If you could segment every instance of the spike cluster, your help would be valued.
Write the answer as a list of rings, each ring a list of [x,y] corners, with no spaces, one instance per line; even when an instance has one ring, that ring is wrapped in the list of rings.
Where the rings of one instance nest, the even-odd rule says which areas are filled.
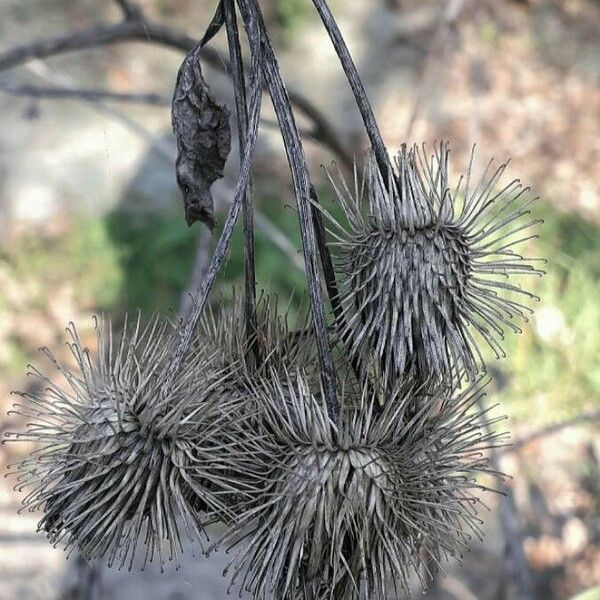
[[[319,389],[315,395],[301,374],[288,375],[257,383],[251,394],[261,413],[260,430],[255,440],[248,441],[255,459],[255,475],[267,485],[256,487],[256,496],[237,509],[238,523],[225,537],[225,543],[238,544],[242,530],[243,550],[230,566],[233,582],[259,599],[272,596],[280,600],[340,598],[347,600],[368,600],[408,591],[412,573],[424,579],[429,559],[436,568],[451,557],[460,558],[473,537],[481,537],[480,520],[476,517],[477,493],[486,487],[475,478],[490,471],[483,453],[502,438],[502,434],[482,434],[481,425],[490,427],[493,421],[474,407],[483,394],[482,382],[454,397],[423,398],[424,390],[413,388],[389,398],[382,413],[377,411],[377,401],[366,389],[346,388],[342,395],[342,410],[338,423],[331,423]],[[433,400],[438,406],[431,410]]]
[[[343,278],[343,337],[354,355],[366,366],[380,370],[387,384],[406,377],[446,381],[464,372],[472,379],[484,365],[473,332],[477,333],[492,349],[498,358],[505,355],[501,344],[506,329],[519,332],[515,319],[527,320],[531,310],[525,301],[538,298],[507,280],[511,275],[542,275],[533,264],[537,259],[526,258],[515,251],[516,247],[535,236],[530,230],[541,221],[530,217],[532,198],[517,179],[500,186],[506,163],[493,170],[491,161],[478,181],[471,182],[472,159],[466,177],[461,177],[454,189],[449,186],[448,145],[442,143],[428,160],[425,147],[402,148],[396,160],[395,170],[387,181],[383,179],[374,157],[370,158],[361,181],[355,176],[354,191],[342,180],[341,184],[331,179],[347,220],[345,225],[328,215],[332,225],[339,270]]]
[[[512,248],[529,237],[528,203],[518,181],[496,190],[504,165],[472,186],[469,175],[449,191],[447,146],[441,145],[429,162],[422,150],[403,148],[387,183],[372,158],[351,194],[345,182],[335,186],[349,225],[334,222],[342,311],[334,323],[340,416],[332,417],[321,383],[314,330],[306,315],[291,325],[287,311],[280,312],[275,297],[259,296],[255,337],[247,335],[243,299],[236,296],[205,312],[194,343],[175,379],[169,368],[183,328],[156,316],[144,327],[139,317],[115,336],[110,324],[96,323],[97,349],[87,350],[73,325],[68,329],[75,368],[65,367],[44,351],[65,380],[62,386],[39,371],[32,372],[38,381],[15,411],[30,419],[28,431],[11,437],[38,443],[40,449],[18,465],[19,487],[29,490],[24,507],[44,511],[40,526],[54,545],[61,544],[84,557],[130,568],[139,562],[177,560],[186,542],[205,539],[207,523],[225,523],[225,536],[211,547],[240,547],[231,564],[232,586],[250,591],[258,600],[383,600],[390,592],[407,593],[415,576],[424,585],[450,559],[460,559],[474,537],[482,536],[478,495],[500,475],[489,468],[488,451],[504,439],[482,407],[481,362],[471,328],[498,352],[504,326],[517,330],[513,317],[526,318],[529,309],[514,296],[534,296],[503,280],[509,275],[541,273]],[[469,388],[461,388],[464,373],[473,380]]]
[[[473,160],[454,188],[449,187],[448,145],[441,143],[430,158],[424,148],[402,149],[392,166],[355,65],[325,0],[313,0],[347,76],[374,151],[360,179],[355,169],[354,189],[332,180],[347,222],[339,222],[318,205],[288,93],[257,0],[221,0],[204,38],[186,55],[174,93],[173,119],[180,150],[177,170],[189,215],[214,223],[209,185],[220,177],[230,144],[227,111],[211,100],[199,64],[201,49],[225,26],[228,39],[240,142],[239,174],[228,216],[188,317],[177,325],[156,316],[145,326],[139,317],[115,336],[110,324],[96,323],[97,348],[88,349],[73,325],[68,329],[74,366],[65,366],[44,350],[64,381],[34,370],[35,383],[15,411],[29,420],[26,433],[9,434],[12,439],[37,443],[37,450],[17,466],[18,488],[26,490],[25,508],[44,511],[40,523],[50,541],[84,557],[123,567],[178,559],[186,541],[202,542],[208,524],[222,522],[226,531],[213,547],[240,548],[229,568],[233,586],[249,591],[259,600],[383,600],[412,592],[411,579],[424,584],[451,559],[460,559],[473,538],[482,536],[478,496],[501,475],[490,468],[489,454],[504,438],[482,404],[484,362],[477,345],[482,340],[500,357],[505,330],[519,331],[518,321],[528,318],[530,294],[511,281],[513,276],[542,274],[517,248],[532,237],[531,199],[518,180],[500,184],[507,166],[487,167],[479,180],[472,181]],[[264,87],[268,89],[282,134],[297,203],[311,312],[293,326],[268,294],[256,299],[251,173]],[[244,212],[245,297],[205,312],[208,297],[229,250],[236,222]],[[330,327],[326,322],[317,250],[335,317]],[[240,13],[251,59],[245,65],[237,20]],[[328,217],[334,242],[328,244],[319,209]]]
[[[255,338],[247,335],[244,308],[244,299],[234,291],[233,298],[229,301],[223,298],[214,306],[206,310],[199,328],[199,340],[213,348],[220,366],[225,372],[229,370],[232,382],[239,381],[239,371],[250,377],[259,375],[268,376],[272,371],[279,372],[300,367],[310,372],[317,370],[317,362],[314,350],[314,335],[307,312],[300,308],[300,317],[291,318],[289,305],[285,310],[279,310],[277,297],[262,293],[257,300],[257,325]],[[259,361],[250,362],[251,350],[255,344],[258,349]]]
[[[14,440],[38,443],[40,450],[16,466],[19,473],[18,489],[30,490],[23,503],[30,511],[45,510],[39,525],[51,542],[88,559],[102,559],[109,565],[133,567],[138,545],[146,547],[142,567],[149,560],[176,560],[183,549],[183,538],[196,542],[206,537],[203,522],[218,520],[231,523],[235,516],[228,507],[244,496],[252,465],[243,439],[253,431],[255,416],[244,401],[252,377],[300,365],[316,371],[311,329],[304,318],[298,320],[299,329],[290,330],[287,313],[278,314],[276,299],[264,295],[258,302],[259,344],[264,361],[252,371],[247,360],[251,340],[245,336],[242,299],[235,297],[232,303],[221,302],[218,310],[208,311],[201,324],[198,339],[175,383],[165,390],[165,381],[179,329],[165,319],[155,317],[144,327],[139,318],[129,327],[126,320],[121,335],[114,335],[111,323],[95,322],[97,348],[89,349],[82,343],[74,324],[67,329],[75,368],[60,364],[48,350],[42,350],[63,378],[63,386],[34,368],[32,392],[20,394],[24,401],[14,407],[16,413],[30,420],[27,432],[9,435]]]
[[[44,510],[40,525],[51,541],[88,558],[131,568],[137,562],[177,560],[186,540],[202,541],[207,523],[223,522],[227,532],[213,547],[241,548],[230,565],[231,585],[251,592],[257,600],[383,600],[391,593],[408,593],[415,577],[424,585],[450,559],[460,559],[474,537],[482,536],[478,495],[500,475],[489,468],[488,451],[504,439],[482,406],[481,359],[471,330],[475,330],[498,354],[504,326],[518,331],[512,319],[529,314],[517,296],[534,297],[503,277],[541,272],[512,248],[530,237],[526,230],[538,222],[527,217],[530,201],[517,181],[496,190],[506,165],[485,173],[474,186],[469,175],[449,190],[447,146],[441,144],[428,162],[424,150],[403,148],[387,182],[372,158],[351,193],[345,182],[335,186],[349,224],[333,221],[342,310],[334,323],[340,416],[332,416],[321,383],[314,330],[306,315],[291,326],[287,311],[280,312],[275,297],[259,296],[256,335],[247,334],[243,299],[236,297],[205,313],[192,348],[173,379],[171,362],[186,323],[175,325],[156,316],[144,327],[139,317],[115,336],[110,324],[96,323],[97,350],[87,350],[73,325],[68,329],[75,368],[65,367],[44,351],[63,377],[64,386],[36,370],[37,383],[15,410],[31,420],[27,431],[11,437],[38,443],[41,448],[18,465],[19,487],[30,490],[24,502],[29,510]],[[472,380],[470,387],[461,388],[464,373]]]
[[[213,511],[212,519],[231,524],[236,511],[230,507],[241,500],[248,499],[247,489],[254,490],[251,499],[256,496],[256,485],[262,485],[254,476],[254,455],[247,442],[259,434],[257,425],[259,412],[254,404],[248,401],[248,395],[257,380],[279,380],[280,375],[294,369],[301,368],[312,374],[313,380],[318,380],[318,365],[315,351],[313,330],[302,310],[297,318],[291,318],[289,307],[282,311],[278,309],[277,297],[261,294],[257,301],[257,321],[256,336],[247,336],[243,298],[234,292],[230,302],[223,298],[206,312],[200,324],[198,339],[214,351],[220,376],[220,385],[211,392],[217,403],[234,404],[235,410],[228,411],[227,424],[229,435],[238,442],[239,457],[232,461],[232,471],[225,473],[233,491],[225,498],[229,511]],[[222,460],[226,462],[231,448],[224,446]],[[258,363],[253,352],[253,347],[258,350]]]
[[[143,328],[139,318],[129,327],[126,322],[121,337],[113,335],[111,324],[96,323],[97,349],[90,351],[84,345],[74,325],[69,326],[69,348],[75,361],[75,370],[58,363],[48,350],[43,351],[63,377],[66,384],[62,387],[35,369],[32,373],[37,380],[31,393],[22,393],[24,402],[16,407],[16,412],[31,419],[27,432],[13,435],[17,440],[31,440],[42,447],[19,465],[19,488],[32,488],[23,503],[31,511],[43,508],[44,514],[39,524],[53,544],[64,542],[65,547],[88,559],[102,558],[109,564],[132,567],[138,546],[144,546],[145,560],[175,560],[182,547],[182,536],[196,543],[204,536],[203,510],[226,512],[221,474],[232,471],[233,463],[219,464],[215,451],[224,447],[234,448],[237,443],[227,427],[227,413],[236,410],[231,401],[224,405],[211,400],[211,392],[220,385],[219,373],[214,368],[214,357],[201,348],[190,355],[176,383],[167,395],[162,393],[161,382],[168,366],[176,329],[168,321],[155,317]]]

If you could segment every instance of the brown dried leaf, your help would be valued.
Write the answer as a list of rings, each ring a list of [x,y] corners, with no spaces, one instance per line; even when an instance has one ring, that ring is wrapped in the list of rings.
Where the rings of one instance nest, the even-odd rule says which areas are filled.
[[[214,225],[214,204],[210,189],[213,182],[223,176],[223,171],[231,146],[231,135],[229,121],[229,110],[215,101],[203,77],[199,56],[201,45],[199,44],[187,54],[180,68],[174,93],[172,107],[172,123],[177,142],[178,152],[176,167],[177,180],[183,196],[186,221],[190,226],[196,221],[200,220],[212,229]]]

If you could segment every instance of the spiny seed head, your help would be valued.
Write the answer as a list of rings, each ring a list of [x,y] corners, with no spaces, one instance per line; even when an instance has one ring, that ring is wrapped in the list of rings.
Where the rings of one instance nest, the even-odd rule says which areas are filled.
[[[217,402],[230,400],[238,408],[228,413],[228,430],[230,437],[240,443],[235,447],[229,445],[222,447],[226,454],[220,454],[224,465],[228,461],[233,468],[226,474],[232,493],[224,498],[230,511],[213,511],[212,519],[232,524],[235,511],[233,507],[240,500],[249,501],[255,496],[255,488],[261,484],[254,476],[253,454],[247,451],[246,442],[257,435],[256,416],[256,406],[247,399],[258,377],[267,378],[300,367],[314,380],[318,380],[318,364],[314,348],[314,334],[306,312],[301,307],[295,318],[291,314],[291,306],[280,310],[276,296],[260,293],[256,309],[257,325],[255,334],[248,336],[244,300],[234,289],[233,299],[221,298],[217,304],[206,311],[200,325],[198,339],[200,343],[214,349],[216,358],[215,367],[221,374],[221,384],[211,392]],[[249,486],[254,492],[250,497],[244,493]]]
[[[341,325],[343,336],[352,352],[367,368],[376,370],[391,384],[408,376],[422,381],[447,379],[464,372],[473,379],[484,364],[473,336],[476,331],[500,358],[505,355],[501,344],[506,329],[521,332],[513,320],[520,318],[526,321],[531,310],[521,299],[538,299],[507,279],[514,275],[543,273],[531,264],[537,260],[524,257],[515,251],[516,247],[535,236],[529,231],[541,221],[530,218],[531,197],[518,180],[499,184],[508,164],[493,169],[491,160],[478,182],[471,181],[472,158],[466,176],[462,176],[453,190],[449,185],[448,144],[441,143],[429,159],[425,148],[402,148],[388,182],[382,178],[374,157],[370,157],[361,182],[356,175],[352,193],[344,181],[340,184],[331,178],[347,220],[347,226],[333,220],[338,269],[342,275],[344,321]]]
[[[11,434],[11,439],[33,441],[40,448],[18,465],[20,489],[30,488],[23,504],[31,511],[42,509],[44,513],[39,525],[56,546],[62,541],[69,552],[74,550],[87,559],[101,558],[108,563],[132,568],[138,544],[145,545],[144,565],[157,556],[162,566],[166,558],[175,560],[182,549],[182,534],[197,542],[203,534],[202,509],[225,511],[220,492],[221,474],[226,470],[213,456],[213,448],[236,443],[225,428],[223,413],[235,409],[207,401],[208,393],[220,383],[214,373],[212,357],[200,349],[190,356],[175,381],[166,388],[164,383],[178,328],[156,316],[143,328],[139,318],[130,326],[125,323],[122,335],[114,335],[111,326],[96,322],[97,353],[90,352],[84,345],[74,325],[69,326],[69,348],[75,360],[75,369],[70,369],[57,362],[48,350],[43,351],[63,377],[65,385],[60,386],[36,369],[32,373],[37,380],[32,392],[20,394],[24,401],[15,407],[17,413],[29,419],[27,433]]]
[[[314,348],[314,336],[308,313],[301,308],[299,317],[292,318],[290,305],[284,310],[280,310],[276,296],[262,293],[257,300],[256,314],[257,320],[256,332],[248,336],[246,330],[247,325],[243,298],[234,291],[233,299],[229,301],[221,299],[215,308],[208,308],[200,325],[199,340],[215,350],[218,365],[225,372],[230,369],[232,382],[241,382],[248,377],[267,376],[273,371],[280,372],[300,367],[308,372],[317,372],[317,360]],[[257,354],[253,353],[253,348],[257,349]]]
[[[238,585],[260,599],[273,596],[279,600],[382,600],[408,590],[411,573],[416,573],[425,585],[424,571],[431,575],[429,564],[439,568],[449,557],[460,559],[472,538],[482,534],[477,513],[477,493],[486,488],[475,478],[490,471],[485,451],[503,436],[484,429],[494,422],[475,406],[483,395],[481,383],[454,398],[443,396],[423,401],[417,388],[389,399],[382,412],[367,389],[360,393],[348,388],[341,393],[342,409],[338,423],[331,422],[320,391],[315,395],[299,373],[292,377],[275,377],[256,385],[253,397],[262,411],[262,433],[249,442],[248,454],[254,454],[257,477],[260,472],[267,484],[257,487],[258,498],[236,508],[240,516],[235,528],[225,536],[225,545],[241,543],[239,556],[228,568],[233,571],[232,585]]]

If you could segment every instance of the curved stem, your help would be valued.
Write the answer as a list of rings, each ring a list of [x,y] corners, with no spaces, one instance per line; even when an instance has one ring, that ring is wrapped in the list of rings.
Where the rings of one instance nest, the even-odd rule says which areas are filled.
[[[274,51],[268,36],[260,8],[256,0],[237,0],[248,30],[256,22],[259,33],[259,39],[265,54],[263,66],[265,77],[282,134],[292,178],[298,209],[302,241],[316,341],[321,370],[322,383],[329,414],[332,420],[337,421],[340,409],[337,396],[337,386],[332,354],[325,316],[317,258],[315,235],[312,224],[312,210],[310,200],[311,188],[306,160],[301,140],[291,106],[290,98],[282,78]]]
[[[251,191],[251,184],[249,183],[243,198],[244,250],[245,292],[245,317],[246,337],[251,355],[246,358],[252,370],[260,363],[260,350],[258,345],[257,326],[255,258],[255,241],[254,232],[253,203]],[[245,152],[245,143],[248,127],[248,113],[243,62],[236,15],[235,0],[225,0],[223,6],[229,49],[232,76],[236,105],[240,158]]]
[[[372,108],[357,69],[342,35],[330,9],[327,4],[326,0],[312,0],[330,37],[353,92],[380,169],[383,179],[387,180],[389,172],[389,157]]]
[[[136,5],[130,2],[130,0],[115,0],[116,4],[117,4],[126,20],[134,20],[142,18],[142,13],[140,8]]]
[[[188,319],[183,321],[180,327],[178,340],[173,352],[173,357],[162,387],[162,391],[165,396],[169,394],[184,362],[194,337],[196,328],[201,317],[209,294],[214,284],[217,275],[222,266],[229,247],[234,228],[242,208],[243,200],[246,193],[258,131],[262,94],[262,66],[263,58],[261,48],[257,45],[251,45],[252,60],[251,87],[248,127],[245,142],[245,151],[242,158],[239,176],[235,191],[234,198],[214,254],[208,268],[194,297],[194,303]]]
[[[334,317],[339,331],[343,331],[345,319],[340,297],[333,260],[327,242],[326,230],[322,218],[319,200],[315,188],[311,184],[311,193],[313,225],[316,233],[316,239],[322,266],[326,289],[328,294]],[[375,397],[375,392],[370,380],[368,373],[364,372],[360,363],[350,350],[351,349],[347,348],[351,366],[358,380],[365,380],[365,384],[372,397]],[[375,403],[375,412],[380,413],[382,409],[381,403]]]
[[[3,80],[0,84],[0,92],[15,96],[21,96],[35,98],[60,99],[68,99],[72,98],[85,101],[98,101],[117,102],[127,104],[141,104],[160,107],[169,107],[171,102],[169,98],[158,93],[149,92],[133,93],[122,93],[96,88],[70,88],[55,86],[42,86]]]

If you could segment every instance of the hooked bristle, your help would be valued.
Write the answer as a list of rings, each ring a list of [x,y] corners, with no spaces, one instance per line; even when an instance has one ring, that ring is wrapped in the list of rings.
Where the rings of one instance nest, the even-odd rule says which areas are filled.
[[[366,387],[358,394],[350,388],[343,391],[339,422],[331,422],[320,390],[314,393],[300,373],[258,382],[253,390],[261,425],[258,436],[249,442],[248,452],[255,456],[256,496],[239,504],[237,525],[224,536],[225,546],[241,543],[239,555],[231,564],[232,584],[252,593],[259,600],[273,595],[279,600],[324,600],[335,597],[350,600],[379,600],[408,591],[410,578],[415,574],[423,581],[432,576],[430,564],[437,570],[450,558],[458,559],[474,537],[482,537],[481,523],[477,516],[478,493],[486,487],[474,480],[481,474],[497,475],[489,467],[486,450],[500,442],[504,434],[488,433],[484,426],[496,422],[475,406],[483,394],[481,382],[456,397],[437,396],[424,403],[419,388],[393,395],[382,412]]]
[[[529,217],[531,203],[536,199],[527,197],[528,190],[516,180],[498,188],[507,163],[493,170],[491,161],[475,186],[471,181],[472,158],[466,176],[461,177],[455,189],[449,188],[448,145],[440,144],[428,160],[425,148],[402,149],[397,158],[395,173],[384,182],[373,156],[369,161],[362,179],[355,177],[355,189],[351,192],[345,182],[340,186],[330,177],[347,219],[347,226],[328,215],[334,226],[332,247],[337,251],[337,267],[343,278],[340,298],[345,312],[340,331],[348,347],[367,369],[377,368],[390,386],[406,377],[438,381],[454,379],[464,371],[472,380],[485,365],[472,333],[477,333],[491,348],[497,357],[505,356],[501,343],[506,329],[521,332],[514,321],[519,318],[525,320],[533,310],[519,299],[537,299],[534,295],[507,281],[510,276],[544,273],[532,265],[536,260],[516,253],[513,248],[536,236],[529,231],[541,221]]]
[[[16,412],[30,419],[27,433],[11,434],[11,439],[35,442],[40,449],[17,465],[19,477],[18,489],[30,489],[23,505],[31,511],[42,509],[44,513],[39,525],[54,545],[62,544],[70,552],[74,550],[87,559],[102,559],[110,565],[133,567],[139,545],[145,546],[142,566],[158,557],[160,564],[177,559],[183,548],[182,537],[197,543],[204,535],[203,510],[226,512],[221,481],[226,467],[213,458],[216,449],[238,444],[230,435],[225,416],[235,407],[210,400],[210,392],[221,384],[214,356],[201,347],[192,353],[174,383],[166,392],[163,386],[178,328],[156,316],[144,328],[139,318],[130,326],[125,323],[121,336],[114,336],[111,324],[96,323],[97,352],[89,352],[72,324],[68,330],[71,339],[68,345],[75,360],[75,369],[61,365],[48,350],[44,352],[64,378],[63,387],[35,369],[34,374],[39,380],[38,391],[21,394],[25,401],[16,407]]]
[[[261,293],[257,299],[257,326],[255,334],[246,333],[246,317],[243,297],[235,292],[230,300],[223,298],[214,306],[207,309],[200,324],[198,339],[214,348],[223,369],[236,364],[242,373],[256,375],[266,375],[272,370],[279,371],[300,366],[309,370],[317,369],[317,361],[314,349],[314,334],[307,309],[299,308],[297,317],[292,315],[291,303],[281,311],[276,295]],[[257,349],[258,363],[250,363],[255,345]]]

